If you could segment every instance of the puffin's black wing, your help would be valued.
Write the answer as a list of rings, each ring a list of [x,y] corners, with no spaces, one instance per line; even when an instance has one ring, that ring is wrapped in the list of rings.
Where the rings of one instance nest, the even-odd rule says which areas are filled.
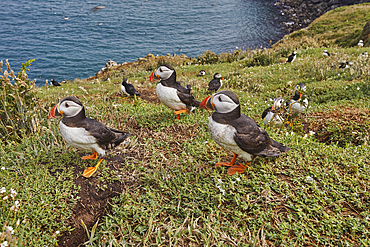
[[[95,120],[90,118],[86,118],[86,123],[85,128],[90,134],[96,138],[97,142],[98,145],[105,149],[113,148],[113,147],[118,145],[127,138],[130,134],[126,133],[122,131],[111,128],[110,128]]]
[[[212,80],[211,80],[208,86],[208,91],[212,91],[216,92],[221,86],[220,80],[218,79],[214,79]]]
[[[135,95],[140,96],[140,93],[136,90],[132,84],[127,84],[125,87],[127,93],[131,95],[131,96]]]
[[[200,101],[197,101],[192,94],[188,93],[184,93],[179,91],[177,91],[177,94],[181,101],[185,104],[189,106],[199,107],[200,103]]]
[[[277,156],[290,149],[282,144],[277,142],[270,138],[267,132],[258,125],[255,121],[248,117],[242,114],[238,122],[243,123],[238,126],[242,126],[237,128],[237,131],[234,136],[234,140],[241,149],[248,153],[262,157],[270,157]]]

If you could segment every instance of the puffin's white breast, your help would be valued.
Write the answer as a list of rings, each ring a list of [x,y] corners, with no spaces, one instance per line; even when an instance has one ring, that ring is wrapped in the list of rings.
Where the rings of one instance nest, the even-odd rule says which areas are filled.
[[[177,89],[169,87],[164,86],[160,83],[157,84],[156,91],[157,95],[161,102],[168,107],[175,110],[181,110],[186,109],[186,105],[183,103],[182,103],[177,94]]]
[[[303,112],[308,104],[308,101],[309,100],[305,99],[301,101],[297,101],[291,100],[290,104],[292,112],[295,112],[299,113]],[[289,108],[288,109],[289,111]]]
[[[209,120],[209,125],[208,127],[212,137],[215,142],[219,145],[225,149],[233,152],[241,156],[247,161],[251,161],[252,159],[252,155],[242,150],[237,144],[234,139],[234,136],[236,132],[236,129],[230,125],[226,124],[222,124],[215,122],[210,115]]]
[[[282,117],[278,114],[274,113],[270,111],[269,111],[266,116],[264,120],[264,125],[268,125],[269,124],[276,127],[280,128],[282,126],[283,122],[283,121]]]
[[[124,86],[121,84],[121,91],[125,94],[129,96],[130,96],[127,92]]]
[[[100,157],[104,157],[105,155],[105,150],[104,150],[98,146],[96,138],[83,128],[71,127],[69,127],[64,124],[60,120],[60,131],[62,136],[67,143],[74,147],[90,151],[96,151]]]

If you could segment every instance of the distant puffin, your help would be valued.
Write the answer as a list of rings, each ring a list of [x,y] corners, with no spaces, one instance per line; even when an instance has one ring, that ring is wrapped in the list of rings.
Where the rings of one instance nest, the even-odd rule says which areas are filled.
[[[93,175],[102,161],[106,150],[110,149],[118,145],[131,135],[122,131],[107,127],[101,123],[85,116],[85,109],[81,102],[75,96],[69,96],[64,98],[55,106],[51,110],[48,115],[48,118],[54,117],[53,118],[62,116],[63,117],[59,124],[61,134],[65,141],[72,146],[78,148],[90,151],[94,151],[94,155],[85,156],[81,159],[95,159],[100,158],[99,161],[95,167],[90,167],[85,170],[82,175],[87,178]]]
[[[214,141],[219,145],[225,149],[234,152],[234,157],[230,163],[224,162],[216,163],[216,166],[231,166],[228,170],[228,175],[232,175],[236,173],[243,173],[245,166],[241,164],[234,164],[239,154],[249,164],[256,156],[265,157],[274,157],[280,155],[285,152],[290,150],[290,148],[270,138],[267,132],[260,127],[254,120],[241,113],[240,103],[237,95],[230,91],[221,91],[213,95],[209,96],[202,101],[199,107],[203,109],[214,110],[216,111],[209,117],[209,123],[208,128]]]
[[[50,79],[50,81],[51,82],[53,86],[60,86],[62,85],[58,82],[54,80],[54,78]]]
[[[330,56],[330,53],[326,50],[324,50],[322,54],[325,56]]]
[[[354,62],[348,61],[346,62],[344,62],[340,63],[339,69],[340,68],[341,69],[345,69],[350,68],[351,65],[352,67],[353,63]]]
[[[364,46],[363,41],[364,40],[359,40],[358,44],[357,44],[359,48],[362,48]]]
[[[199,70],[199,76],[203,76],[207,74],[206,73],[205,70],[201,70],[200,72]]]
[[[139,97],[140,95],[140,93],[135,89],[133,85],[128,83],[128,79],[124,78],[121,85],[121,91],[125,94],[130,97],[133,96]]]
[[[366,50],[363,54],[362,52],[362,57],[365,58],[369,57],[368,56],[368,52]]]
[[[290,55],[286,61],[286,63],[292,63],[296,58],[296,56],[297,52],[295,51],[293,51],[291,55]]]
[[[272,106],[272,107],[267,108],[262,114],[262,119],[264,119],[264,124],[265,126],[269,125],[274,127],[279,128],[283,125],[284,121],[284,117],[281,113],[275,112],[277,110],[283,105],[284,99],[280,97],[275,98],[273,105]]]
[[[215,73],[213,79],[209,82],[208,87],[208,91],[210,91],[217,92],[222,85],[222,82],[223,78],[220,73]]]
[[[199,106],[200,102],[195,99],[191,92],[191,87],[189,84],[185,89],[180,83],[176,81],[176,73],[174,69],[171,65],[167,64],[163,64],[153,71],[150,77],[150,81],[154,81],[158,79],[161,79],[156,88],[156,93],[159,99],[163,104],[172,109],[175,110],[175,114],[177,115],[177,119],[179,119],[179,114],[184,112],[189,113]]]
[[[294,94],[289,102],[286,103],[287,112],[292,114],[301,113],[307,108],[308,104],[308,100],[307,97],[302,93],[306,91],[306,87],[305,84],[301,83],[297,85],[296,84],[296,89]]]

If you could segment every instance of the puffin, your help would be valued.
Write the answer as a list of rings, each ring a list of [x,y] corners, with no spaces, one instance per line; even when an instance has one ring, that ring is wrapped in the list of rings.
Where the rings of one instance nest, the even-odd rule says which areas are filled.
[[[174,69],[171,65],[167,64],[163,64],[153,71],[150,77],[150,81],[161,79],[156,88],[156,93],[160,101],[165,105],[171,109],[175,110],[176,118],[179,119],[179,114],[183,113],[185,112],[189,114],[196,108],[200,105],[200,102],[195,99],[191,92],[191,86],[187,84],[186,88],[176,81],[176,73]]]
[[[135,89],[133,85],[128,83],[128,79],[126,78],[124,78],[121,85],[121,91],[129,97],[139,97],[140,95],[140,93]]]
[[[366,50],[363,54],[362,52],[362,57],[365,58],[369,57],[368,56],[368,52]]]
[[[48,118],[62,117],[59,126],[61,135],[67,143],[74,147],[94,152],[94,154],[82,157],[82,159],[97,159],[99,156],[99,161],[95,167],[90,167],[85,170],[82,175],[87,178],[91,177],[96,171],[106,154],[106,150],[113,148],[121,143],[130,136],[130,134],[116,129],[110,128],[93,119],[86,117],[85,112],[85,108],[78,98],[73,96],[69,96],[64,98],[56,105],[52,108],[48,115]]]
[[[296,58],[296,56],[297,52],[295,51],[293,51],[291,55],[290,55],[286,61],[286,63],[292,63]]]
[[[50,82],[51,82],[53,86],[61,86],[61,84],[55,80],[54,79],[53,77],[51,80],[50,78]]]
[[[208,91],[210,91],[217,92],[222,85],[222,82],[223,78],[220,73],[215,73],[213,79],[209,82],[208,87]]]
[[[283,105],[284,99],[280,97],[276,97],[272,106],[264,110],[264,111],[262,114],[262,119],[264,119],[264,124],[265,126],[270,125],[274,127],[279,128],[283,125],[284,121],[284,117],[281,113],[277,112],[276,111]]]
[[[199,76],[203,76],[207,74],[206,73],[205,70],[201,70],[200,72],[199,70]]]
[[[294,94],[289,102],[286,103],[286,106],[288,113],[293,114],[301,113],[307,108],[308,104],[308,100],[305,94],[301,93],[306,91],[306,85],[302,84],[304,83],[300,83],[296,86]]]
[[[349,61],[345,62],[340,63],[339,69],[340,68],[341,69],[345,69],[350,68],[351,65],[353,65],[353,62]]]
[[[221,166],[229,166],[227,174],[232,175],[238,173],[243,173],[246,166],[234,163],[239,155],[249,164],[258,156],[263,158],[268,157],[273,157],[278,156],[290,150],[290,148],[270,138],[267,132],[263,129],[253,120],[247,116],[241,113],[241,109],[238,97],[234,92],[224,90],[205,98],[198,108],[210,110],[215,110],[209,118],[209,122],[208,129],[214,141],[223,148],[234,153],[234,156],[230,163],[224,162],[216,163],[216,167]]]
[[[364,46],[363,41],[364,40],[359,40],[358,44],[357,44],[359,48],[362,48]]]
[[[330,53],[326,50],[324,50],[322,54],[325,56],[330,56]]]

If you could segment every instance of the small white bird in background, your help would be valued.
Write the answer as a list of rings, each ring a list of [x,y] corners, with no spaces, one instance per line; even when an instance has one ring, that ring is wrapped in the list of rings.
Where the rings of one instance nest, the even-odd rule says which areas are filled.
[[[358,45],[359,48],[362,48],[364,46],[363,41],[364,40],[360,40],[357,45]]]
[[[322,54],[325,56],[330,56],[330,53],[326,50],[324,50]]]

